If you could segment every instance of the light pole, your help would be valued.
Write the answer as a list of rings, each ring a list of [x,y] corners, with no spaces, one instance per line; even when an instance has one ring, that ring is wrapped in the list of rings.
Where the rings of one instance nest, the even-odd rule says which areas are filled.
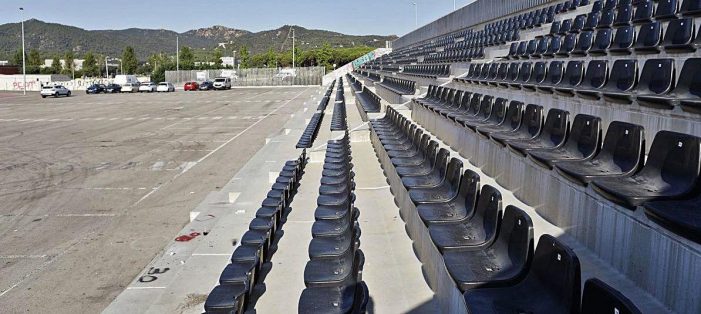
[[[415,8],[415,23],[417,29],[418,27],[418,6],[416,2],[411,2],[411,3]]]
[[[106,75],[106,79],[109,79],[109,71],[108,62],[108,58],[106,55],[105,59]]]
[[[236,69],[236,52],[238,51],[234,50],[233,51],[233,61],[232,68],[235,69]]]
[[[24,21],[24,17],[22,13],[21,29],[22,39],[22,56],[23,78],[23,94],[26,95],[27,88],[26,71],[26,63],[25,42]],[[24,10],[21,6],[19,9],[20,11],[24,11]]]
[[[295,31],[293,27],[292,32],[292,58],[293,58],[292,63],[292,67],[294,70],[296,61],[295,50]]]
[[[179,38],[180,37],[176,36],[176,71],[179,71]]]

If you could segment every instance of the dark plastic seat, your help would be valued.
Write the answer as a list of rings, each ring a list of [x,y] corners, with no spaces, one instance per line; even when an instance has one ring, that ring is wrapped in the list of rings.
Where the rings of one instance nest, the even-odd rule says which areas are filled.
[[[557,35],[546,39],[548,40],[548,47],[546,51],[542,56],[545,57],[552,57],[560,50],[562,38],[561,37]]]
[[[685,110],[697,113],[701,113],[701,58],[688,58],[684,62],[677,85],[674,91],[675,96],[679,99],[681,105]]]
[[[601,29],[605,28],[609,28],[613,25],[615,17],[614,11],[613,9],[610,9],[606,10],[602,10],[601,15],[597,25],[597,28]]]
[[[606,313],[629,314],[643,314],[631,301],[618,291],[597,278],[591,278],[586,281],[584,287],[582,297],[582,307],[581,314],[595,314]]]
[[[546,38],[540,38],[535,40],[537,40],[537,47],[535,51],[532,55],[532,57],[540,57],[546,53],[548,48],[548,39]]]
[[[549,110],[547,117],[544,124],[542,132],[536,137],[531,139],[521,139],[507,140],[506,143],[510,149],[525,156],[528,151],[536,149],[556,149],[564,145],[566,141],[570,125],[569,112],[564,110],[554,108]]]
[[[510,205],[505,210],[497,238],[490,246],[479,250],[468,249],[447,251],[444,255],[445,264],[450,274],[463,292],[476,288],[500,287],[513,285],[522,280],[526,273],[533,257],[534,242],[532,221],[529,216],[522,210]]]
[[[460,187],[456,196],[448,202],[436,203],[430,203],[418,204],[416,207],[419,216],[425,224],[455,221],[459,221],[471,217],[474,212],[475,207],[480,187],[480,176],[476,173],[470,170],[465,170],[460,182]]]
[[[546,80],[537,87],[537,91],[545,93],[552,93],[553,88],[561,82],[563,78],[564,72],[564,61],[551,61],[548,67]]]
[[[574,96],[574,89],[578,88],[582,82],[584,78],[584,61],[569,61],[566,68],[563,76],[563,80],[555,87],[555,91],[559,94],[570,96]]]
[[[249,288],[243,284],[237,284],[235,285],[218,285],[211,291],[206,300],[204,306],[205,312],[210,313],[244,313],[246,305],[246,298]]]
[[[632,22],[636,24],[647,23],[652,21],[654,10],[654,5],[652,0],[640,0],[635,6],[635,12],[633,17]]]
[[[587,19],[583,28],[583,30],[592,31],[597,27],[599,21],[600,15],[600,13],[597,13],[593,12],[589,14],[588,13]]]
[[[473,216],[461,220],[429,225],[428,229],[432,240],[438,249],[443,252],[469,247],[473,249],[481,249],[487,247],[495,240],[502,216],[502,197],[500,192],[495,188],[489,185],[484,185],[481,190]]]
[[[518,79],[515,81],[510,83],[509,86],[512,88],[520,89],[523,83],[525,83],[529,81],[532,73],[532,62],[523,62],[520,67]]]
[[[678,199],[686,196],[693,191],[701,170],[701,138],[691,135],[668,131],[660,131],[656,135],[650,148],[646,164],[639,173],[631,177],[617,178],[607,178],[595,179],[592,183],[596,192],[614,202],[630,208],[638,206],[647,201],[673,199]]]
[[[638,77],[637,60],[631,59],[618,59],[613,63],[607,83],[601,90],[602,93],[605,100],[612,102],[628,104],[631,102],[633,89],[636,87]]]
[[[506,117],[507,102],[508,100],[504,98],[497,98],[491,106],[489,114],[484,115],[488,117],[483,120],[471,120],[465,121],[465,126],[475,131],[477,127],[489,125],[498,125],[502,123]]]
[[[695,23],[693,18],[684,18],[680,19],[674,19],[669,22],[662,44],[667,51],[695,51],[694,41],[696,33]]]
[[[559,50],[557,51],[556,55],[561,56],[567,56],[572,52],[573,52],[576,46],[577,34],[570,33],[565,36],[561,46]]]
[[[572,23],[572,25],[569,31],[571,33],[579,33],[583,29],[586,22],[586,20],[587,16],[583,14],[581,15],[576,16]]]
[[[572,51],[571,55],[576,56],[583,56],[587,55],[592,46],[593,42],[593,31],[582,31],[579,35],[575,49]]]
[[[635,41],[635,26],[630,25],[617,28],[611,45],[609,49],[609,53],[622,54],[630,54],[633,48]]]
[[[572,26],[572,20],[570,19],[566,19],[561,22],[561,24],[559,30],[557,34],[560,35],[566,35],[570,30]]]
[[[447,167],[449,152],[445,148],[441,148],[436,155],[436,161],[432,168],[431,172],[425,175],[409,176],[402,177],[402,182],[405,187],[409,189],[423,187],[429,188],[438,186],[443,181]]]
[[[679,5],[679,0],[659,0],[654,14],[655,20],[660,21],[675,18],[678,11]]]
[[[600,99],[600,92],[607,82],[608,76],[608,60],[591,60],[588,64],[581,86],[575,90],[578,97],[589,99]]]
[[[528,151],[529,158],[538,164],[550,169],[558,162],[568,160],[588,160],[594,157],[598,153],[601,146],[601,118],[589,115],[579,114],[574,118],[568,139],[562,147],[555,149],[536,149]]]
[[[499,86],[508,88],[510,82],[511,82],[515,81],[518,77],[520,63],[516,62],[513,62],[509,64],[509,67],[507,75],[507,76],[504,81],[500,82],[499,81]]]
[[[469,313],[503,314],[528,313],[570,314],[579,312],[581,284],[580,264],[578,258],[572,250],[552,236],[546,234],[540,237],[529,271],[523,280],[512,286],[496,288],[479,288],[466,292],[464,296]]]
[[[596,33],[593,44],[589,52],[590,54],[597,55],[603,55],[608,53],[608,50],[611,45],[612,39],[612,29],[599,29]]]
[[[543,127],[543,107],[538,105],[530,104],[525,107],[522,117],[522,121],[518,129],[512,131],[508,131],[490,134],[491,139],[503,145],[507,140],[520,139],[532,139],[539,135]]]
[[[547,76],[547,62],[535,62],[532,69],[532,72],[528,81],[522,84],[523,88],[528,90],[535,91],[536,87],[541,84],[546,80]]]
[[[660,45],[662,38],[662,29],[661,25],[659,21],[652,22],[641,25],[634,48],[637,53],[658,53],[660,50]]]
[[[701,0],[683,0],[679,12],[680,13],[685,16],[696,16],[701,15]]]
[[[619,6],[615,11],[615,17],[613,25],[616,26],[621,26],[630,24],[633,16],[633,11],[632,7],[629,3],[628,5]]]
[[[490,133],[508,132],[517,130],[520,126],[522,118],[524,103],[517,101],[511,101],[506,109],[505,116],[501,123],[494,125],[489,125],[477,126],[476,129],[477,132],[485,136],[489,136]]]
[[[647,59],[641,73],[636,96],[639,104],[647,106],[666,108],[671,108],[673,99],[668,97],[668,93],[674,89],[675,83],[675,68],[673,59]]]
[[[463,164],[459,159],[453,158],[448,164],[444,180],[438,186],[427,188],[420,187],[409,189],[409,196],[414,204],[429,203],[439,203],[448,202],[456,197],[459,189]]]
[[[606,133],[601,151],[591,160],[569,161],[563,161],[555,163],[556,170],[566,178],[575,183],[582,185],[586,185],[596,178],[611,177],[623,177],[633,175],[642,167],[644,159],[645,140],[643,127],[639,125],[618,121],[612,121],[609,126]]]
[[[654,201],[645,203],[644,206],[646,213],[653,220],[669,230],[698,243],[701,243],[701,194],[694,197],[677,200]]]

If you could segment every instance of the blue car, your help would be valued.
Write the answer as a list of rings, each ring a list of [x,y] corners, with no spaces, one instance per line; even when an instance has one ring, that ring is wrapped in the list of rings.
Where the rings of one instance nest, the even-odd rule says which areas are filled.
[[[214,88],[214,86],[212,82],[210,81],[203,81],[199,86],[199,90],[213,90]]]
[[[86,93],[89,94],[94,94],[105,93],[106,89],[106,86],[103,84],[92,84],[94,85],[90,85],[86,90]]]

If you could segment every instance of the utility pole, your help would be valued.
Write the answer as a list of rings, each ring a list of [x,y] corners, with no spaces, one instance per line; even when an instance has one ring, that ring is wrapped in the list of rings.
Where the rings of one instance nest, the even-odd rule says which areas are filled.
[[[179,71],[179,36],[176,36],[176,71]]]
[[[456,8],[456,0],[453,1],[454,5],[454,9],[453,9],[455,12]]]
[[[23,94],[26,95],[27,90],[26,69],[26,63],[25,42],[24,21],[24,17],[22,13],[21,29],[22,37],[22,55],[23,77]],[[19,9],[20,11],[24,11],[24,10],[21,6]]]
[[[295,60],[296,62],[295,55],[295,31],[293,27],[292,29],[292,58],[293,58],[292,63],[292,67],[294,70],[295,66]]]
[[[108,58],[106,55],[105,60],[106,74],[106,78],[109,79],[109,69],[108,62]]]
[[[415,23],[417,29],[418,27],[418,6],[416,2],[411,2],[411,3],[415,8]]]

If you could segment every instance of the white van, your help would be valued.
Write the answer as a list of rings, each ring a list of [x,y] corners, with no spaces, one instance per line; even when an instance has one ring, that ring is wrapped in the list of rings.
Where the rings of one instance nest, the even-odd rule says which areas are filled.
[[[134,83],[138,84],[139,82],[135,75],[116,75],[114,79],[114,84],[118,84],[122,86],[123,87],[127,84],[134,84]]]
[[[231,79],[232,78],[226,77],[216,77],[213,84],[214,89],[219,90],[230,89],[232,88]]]

